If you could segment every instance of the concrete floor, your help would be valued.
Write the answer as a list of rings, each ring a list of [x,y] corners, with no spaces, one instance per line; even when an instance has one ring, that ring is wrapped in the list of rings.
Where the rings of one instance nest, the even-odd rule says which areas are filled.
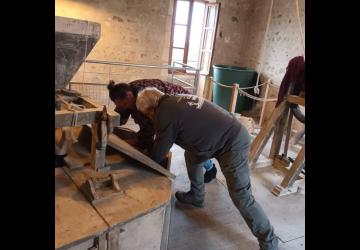
[[[225,179],[220,170],[218,164],[216,164],[218,170],[217,179],[206,185],[205,208],[195,208],[184,205],[177,202],[173,196],[168,248],[170,250],[197,250],[201,249],[212,250],[258,250],[259,248],[256,238],[254,237],[228,195]],[[280,240],[279,250],[301,250],[305,249],[305,208],[304,185],[301,185],[302,189],[298,193],[282,197],[276,197],[271,193],[271,189],[276,185],[281,183],[282,175],[274,171],[269,167],[263,167],[253,170],[251,176],[253,193],[255,198],[261,205],[267,214],[275,229],[275,231]],[[188,191],[190,186],[183,155],[183,150],[175,144],[172,149],[173,155],[171,170],[177,177],[174,183],[174,193],[177,191]]]
[[[168,250],[258,250],[259,248],[256,238],[252,234],[239,212],[233,204],[228,194],[226,186],[226,182],[217,162],[215,162],[218,170],[217,179],[206,185],[205,208],[199,208],[191,207],[177,202],[173,195],[169,237]],[[270,166],[266,167],[267,158],[271,145],[270,139],[259,158],[258,162],[265,162],[265,164],[259,164],[251,173],[251,177],[253,194],[258,203],[263,207],[271,222],[279,239],[279,250],[305,250],[305,182],[301,183],[298,193],[287,196],[279,197],[274,196],[271,191],[274,186],[280,184],[283,178],[281,174],[273,170]],[[175,144],[171,150],[173,154],[171,168],[171,172],[177,176],[173,184],[173,192],[180,191],[189,191],[190,185],[184,159],[184,150]],[[138,126],[130,119],[128,123],[124,126],[134,130],[138,130]],[[290,148],[288,154],[291,157],[295,158],[297,153]]]

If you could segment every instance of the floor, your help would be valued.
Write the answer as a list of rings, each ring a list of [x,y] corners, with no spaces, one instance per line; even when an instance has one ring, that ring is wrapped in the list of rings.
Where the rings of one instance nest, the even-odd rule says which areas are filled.
[[[259,248],[256,238],[254,237],[228,195],[225,179],[216,161],[216,166],[218,170],[217,179],[205,185],[206,187],[205,208],[199,208],[190,207],[176,202],[176,198],[173,197],[169,237],[168,250],[258,250]],[[300,185],[298,193],[292,194],[287,196],[279,197],[274,196],[271,191],[274,186],[281,183],[283,176],[266,164],[268,160],[266,157],[270,149],[271,141],[269,141],[258,161],[260,164],[251,173],[252,188],[254,196],[258,203],[263,207],[271,222],[279,239],[279,250],[305,250],[305,181]],[[184,159],[184,150],[175,144],[171,150],[173,153],[171,168],[171,172],[177,176],[173,184],[173,191],[188,191],[190,184],[187,174]],[[294,158],[298,149],[290,148],[288,155]],[[127,124],[129,128],[136,130],[136,126],[131,121]]]
[[[205,208],[194,208],[178,203],[174,197],[172,201],[172,209],[168,250],[199,250],[203,249],[210,250],[259,250],[257,241],[248,228],[245,222],[232,202],[227,191],[225,179],[217,165],[218,173],[216,179],[206,185]],[[252,171],[251,177],[254,196],[264,209],[275,229],[276,234],[279,238],[279,250],[301,250],[305,249],[305,199],[304,195],[305,189],[305,184],[300,187],[298,193],[282,197],[277,197],[272,194],[271,190],[275,185],[280,184],[283,176],[274,171],[269,167],[261,167]],[[178,176],[174,182],[174,192],[179,191],[188,191],[190,184],[187,174],[183,154],[183,150],[175,144],[172,149],[173,155],[171,171]]]

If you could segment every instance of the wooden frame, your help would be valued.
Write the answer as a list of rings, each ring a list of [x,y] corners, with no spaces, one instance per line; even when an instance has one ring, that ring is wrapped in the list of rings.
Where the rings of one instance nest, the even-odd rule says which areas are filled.
[[[277,107],[276,107],[271,116],[264,125],[258,135],[251,144],[249,156],[249,164],[252,169],[271,135],[274,133],[272,144],[270,151],[269,158],[274,160],[272,164],[273,168],[281,171],[285,176],[283,180],[280,184],[273,188],[272,193],[277,196],[281,196],[297,192],[298,184],[305,178],[300,174],[304,166],[305,152],[305,145],[302,147],[290,169],[286,169],[289,165],[289,161],[283,157],[279,155],[280,148],[286,124],[287,124],[286,138],[284,150],[284,154],[287,154],[288,145],[290,137],[292,118],[292,113],[290,109],[290,104],[293,103],[301,105],[305,105],[305,99],[301,97],[292,95],[288,95],[284,101]]]
[[[89,98],[85,97],[80,97],[86,106],[91,107],[84,110],[75,112],[68,110],[55,110],[55,128],[78,126],[89,124],[93,124],[98,122],[98,118],[102,111],[103,106],[94,102]],[[107,111],[109,119],[109,124],[114,126],[120,124],[120,115],[113,111]],[[76,122],[73,121],[76,116]]]
[[[188,20],[186,26],[187,28],[184,48],[177,47],[173,47],[174,34],[175,24],[177,5],[177,0],[173,0],[173,12],[171,28],[170,44],[169,51],[169,64],[172,64],[172,57],[173,53],[172,52],[173,48],[183,49],[184,53],[182,63],[187,64],[188,60],[188,55],[190,38],[192,19],[193,10],[194,2],[201,2],[207,5],[212,5],[217,6],[217,12],[214,32],[213,36],[213,40],[212,49],[213,50],[215,46],[216,36],[218,28],[219,17],[220,11],[220,3],[209,3],[208,1],[200,0],[183,0],[189,2],[189,7]],[[195,75],[195,73],[189,73],[184,70],[177,70],[182,73],[186,73],[190,75]],[[214,53],[212,52],[209,61],[210,66],[213,59]],[[202,58],[201,51],[200,51],[198,63],[201,63]],[[211,70],[209,68],[209,72],[204,73],[203,71],[199,73],[203,75],[208,75]],[[200,43],[200,47],[202,47],[203,39],[203,34]],[[169,69],[167,73],[172,74],[171,69]],[[204,16],[204,20],[206,20],[207,16]],[[178,74],[175,71],[174,74]]]

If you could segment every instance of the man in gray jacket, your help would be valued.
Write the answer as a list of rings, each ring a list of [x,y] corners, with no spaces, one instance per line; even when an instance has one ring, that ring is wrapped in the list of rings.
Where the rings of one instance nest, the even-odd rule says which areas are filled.
[[[136,104],[137,109],[153,120],[156,136],[152,152],[152,158],[158,162],[162,161],[174,143],[185,149],[185,161],[191,185],[190,192],[176,192],[175,196],[179,202],[190,204],[197,207],[203,207],[205,194],[204,185],[204,178],[202,174],[202,166],[207,159],[216,158],[227,181],[228,191],[233,202],[240,212],[253,234],[257,237],[261,250],[273,250],[278,249],[278,241],[273,228],[269,220],[261,207],[255,200],[252,194],[248,164],[248,158],[250,139],[248,132],[232,114],[200,97],[188,95],[169,96],[154,88],[147,88],[138,93]]]

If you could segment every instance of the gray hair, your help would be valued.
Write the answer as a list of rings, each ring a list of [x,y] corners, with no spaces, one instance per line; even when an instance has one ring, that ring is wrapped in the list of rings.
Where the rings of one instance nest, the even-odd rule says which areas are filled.
[[[136,102],[136,106],[139,111],[144,112],[152,108],[154,109],[157,108],[159,100],[159,99],[165,94],[156,88],[152,87],[149,87],[142,90],[138,93]]]

